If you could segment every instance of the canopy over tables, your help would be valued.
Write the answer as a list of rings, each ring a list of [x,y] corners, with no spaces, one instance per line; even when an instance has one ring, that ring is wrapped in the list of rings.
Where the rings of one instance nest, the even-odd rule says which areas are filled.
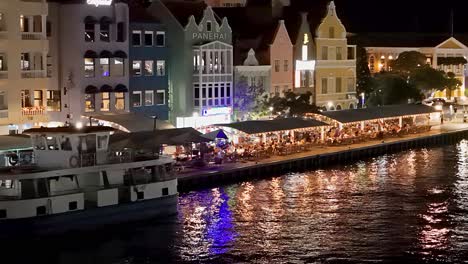
[[[238,130],[247,134],[256,134],[289,130],[308,128],[316,127],[327,126],[327,124],[323,122],[312,119],[292,118],[283,118],[285,119],[266,120],[262,120],[246,121],[227,124],[216,124],[212,126],[221,127],[227,127],[232,128]]]
[[[439,112],[432,107],[426,105],[418,104],[406,104],[402,105],[392,105],[377,107],[362,108],[358,109],[354,109],[335,111],[326,111],[317,115],[321,115],[340,123],[349,123],[382,119],[403,117],[406,116],[411,116],[434,113],[435,112]]]
[[[219,129],[205,134],[201,136],[203,137],[212,140],[210,141],[215,141],[217,139],[228,139],[228,137],[225,132],[221,129]]]
[[[130,148],[151,148],[155,145],[165,144],[166,145],[181,145],[189,143],[209,142],[210,140],[206,138],[202,137],[202,134],[196,130],[192,128],[180,128],[176,129],[170,129],[151,131],[144,131],[129,133],[117,133],[110,137],[110,144],[111,148],[117,149]]]

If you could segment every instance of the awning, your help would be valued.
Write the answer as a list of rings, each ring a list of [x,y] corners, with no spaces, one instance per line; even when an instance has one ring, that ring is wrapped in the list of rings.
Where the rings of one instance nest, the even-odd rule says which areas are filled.
[[[118,129],[125,130],[130,132],[147,131],[152,130],[154,126],[154,118],[142,114],[136,113],[123,113],[115,114],[111,113],[107,114],[102,114],[98,115],[94,113],[89,115],[91,115],[93,120],[95,120],[110,123],[106,124]],[[167,121],[156,119],[157,130],[170,129],[175,127]],[[85,118],[89,118],[86,115]]]
[[[104,85],[102,85],[100,89],[100,92],[113,92],[113,90],[111,86],[106,84]]]
[[[92,16],[86,16],[84,20],[84,23],[91,23],[95,24],[97,21],[97,19]]]
[[[112,58],[113,56],[113,55],[110,51],[106,50],[102,50],[104,51],[101,51],[99,57],[102,58]]]
[[[98,57],[97,53],[91,50],[87,50],[84,55],[84,58],[98,58]]]
[[[327,126],[327,124],[313,119],[289,118],[282,118],[284,119],[266,120],[262,120],[248,121],[226,124],[216,124],[212,126],[225,127],[229,127],[243,132],[247,134],[254,134],[272,132],[305,128],[310,128],[314,127]]]
[[[126,53],[123,51],[121,50],[116,51],[114,53],[114,57],[119,58],[124,58],[124,59],[128,57]]]
[[[108,18],[110,17],[104,16],[102,18],[101,16],[100,23],[101,24],[110,24],[112,23],[112,19]]]
[[[97,87],[92,85],[88,85],[85,89],[85,93],[88,94],[94,94],[99,92],[98,88]]]
[[[228,139],[228,137],[225,132],[221,129],[219,129],[202,135],[203,137],[211,140],[212,141],[213,141],[217,139]]]
[[[348,123],[379,119],[388,118],[397,118],[401,116],[408,116],[413,115],[428,114],[432,113],[437,112],[434,108],[426,105],[418,104],[407,104],[403,105],[393,105],[377,107],[362,108],[358,109],[354,109],[335,111],[326,111],[319,114],[327,117],[340,123]]]
[[[123,84],[119,84],[115,86],[114,91],[115,92],[120,92],[120,93],[124,92],[128,92],[128,88],[124,85]]]

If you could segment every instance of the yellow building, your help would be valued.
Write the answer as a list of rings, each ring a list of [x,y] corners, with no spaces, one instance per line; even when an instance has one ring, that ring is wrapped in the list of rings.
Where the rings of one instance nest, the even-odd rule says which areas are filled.
[[[336,11],[336,7],[333,1],[329,3],[326,15],[317,29],[315,42],[317,58],[315,70],[315,79],[316,105],[331,110],[338,110],[351,108],[355,108],[357,104],[356,91],[356,46],[352,45],[348,45],[346,29],[338,17]]]
[[[366,34],[366,36],[358,37],[358,43],[366,48],[368,59],[369,67],[371,74],[377,73],[383,71],[392,71],[391,65],[393,60],[397,59],[400,53],[408,51],[418,51],[426,56],[426,63],[437,69],[447,72],[453,72],[456,78],[462,82],[461,88],[453,91],[450,98],[458,98],[465,95],[465,85],[467,76],[466,65],[458,62],[468,57],[468,47],[456,37],[448,37],[445,35],[436,34],[394,33],[378,33],[376,34]],[[437,91],[432,94],[432,97],[447,98],[446,91]],[[465,39],[463,35],[458,37]]]

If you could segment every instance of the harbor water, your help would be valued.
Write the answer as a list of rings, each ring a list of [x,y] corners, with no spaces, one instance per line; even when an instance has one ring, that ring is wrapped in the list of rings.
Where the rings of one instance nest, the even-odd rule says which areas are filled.
[[[180,194],[178,213],[176,217],[109,227],[81,234],[68,234],[51,238],[32,238],[20,241],[2,241],[3,263],[230,263],[401,263],[461,263],[468,260],[468,141],[464,140],[455,145],[437,148],[412,150],[390,155],[385,155],[347,165],[339,165],[322,170],[273,176],[264,179],[253,180]]]

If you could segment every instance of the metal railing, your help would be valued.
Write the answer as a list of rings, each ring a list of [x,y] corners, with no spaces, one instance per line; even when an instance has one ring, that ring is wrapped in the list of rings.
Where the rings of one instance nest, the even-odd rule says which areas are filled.
[[[46,111],[44,107],[25,107],[23,108],[22,109],[22,115],[24,116],[28,116],[43,115],[47,112]]]
[[[22,32],[21,34],[22,40],[40,40],[45,39],[45,34],[44,34],[41,32]]]
[[[22,70],[21,73],[21,78],[46,78],[47,76],[47,74],[45,70]]]

